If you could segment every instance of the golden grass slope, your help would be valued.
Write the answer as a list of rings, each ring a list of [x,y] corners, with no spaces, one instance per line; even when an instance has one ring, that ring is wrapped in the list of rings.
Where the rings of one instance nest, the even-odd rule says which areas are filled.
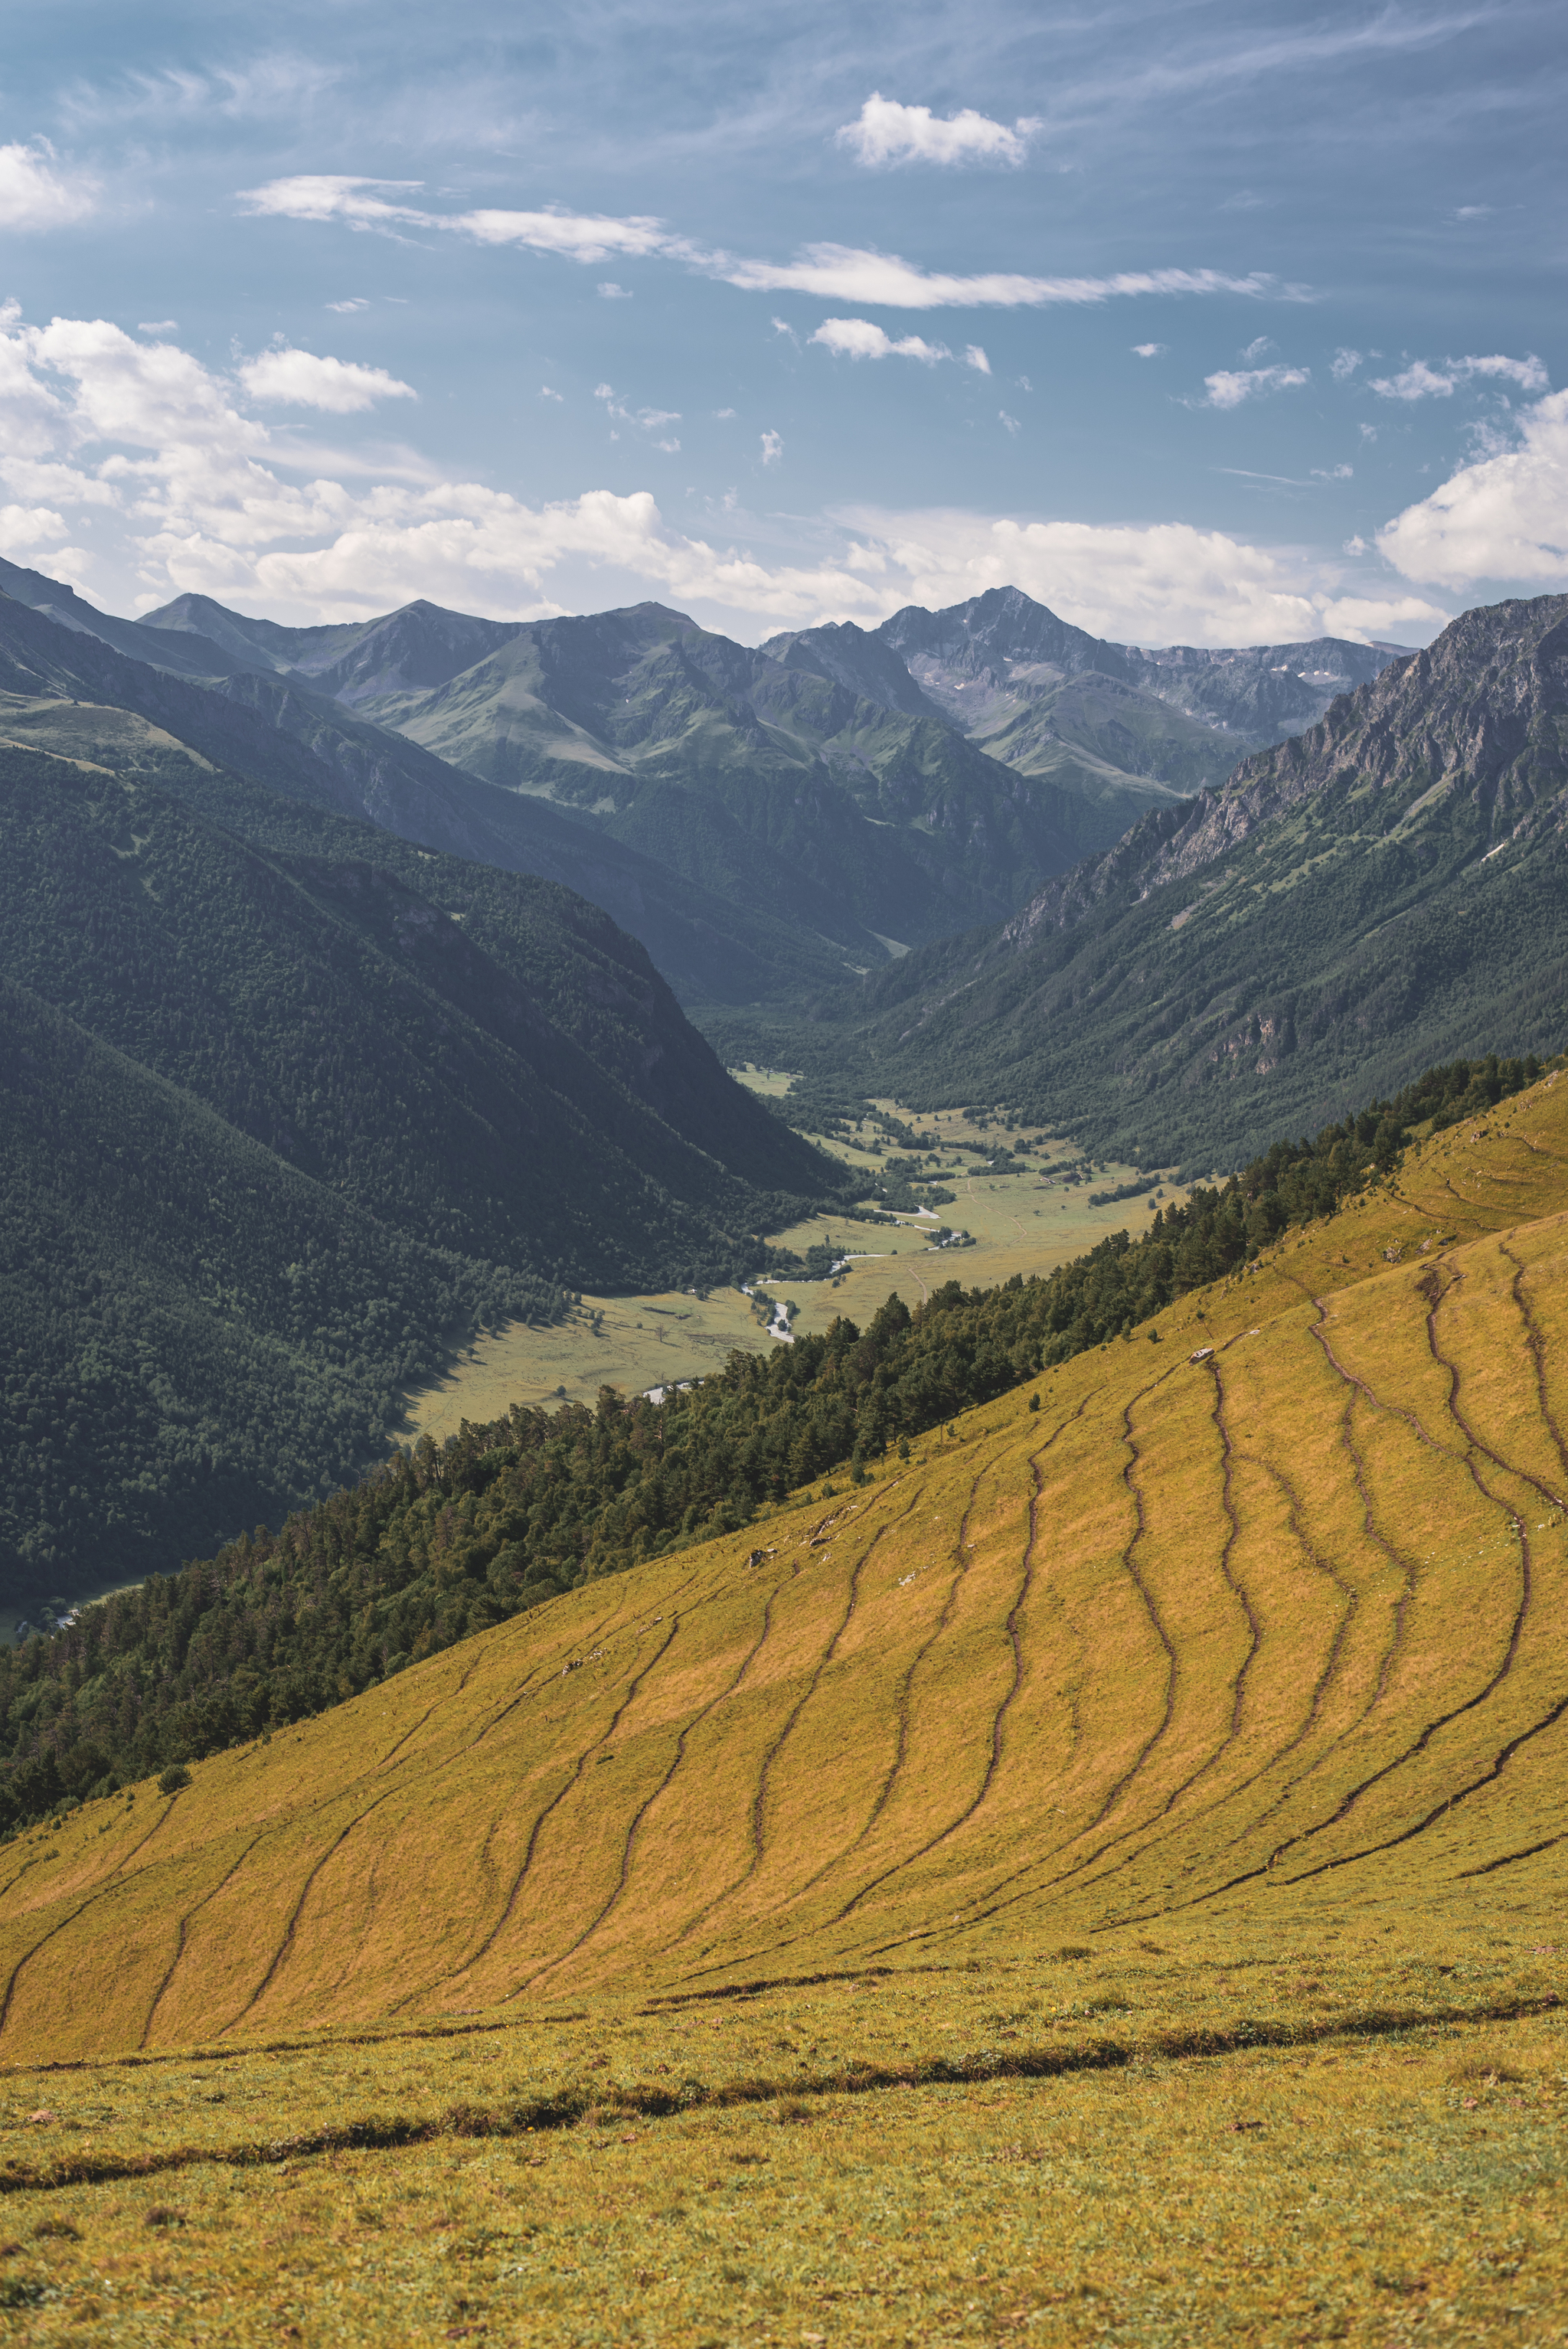
[[[1176,1932],[1241,1949],[1255,1935],[1292,1938],[1352,1910],[1369,1932],[1435,1902],[1455,1925],[1505,1896],[1536,1910],[1560,1896],[1568,1848],[1568,1081],[1551,1079],[1491,1118],[1411,1153],[1398,1187],[1287,1240],[1255,1271],[1171,1309],[1156,1329],[1077,1361],[963,1422],[849,1498],[808,1500],[753,1531],[601,1583],[465,1643],[294,1733],[201,1764],[187,1792],[99,1804],[0,1853],[0,2063],[27,2063],[482,2013],[502,2021],[559,2012],[561,2000],[715,1990],[748,1979],[1011,1961],[1065,1942],[1115,1952]]]

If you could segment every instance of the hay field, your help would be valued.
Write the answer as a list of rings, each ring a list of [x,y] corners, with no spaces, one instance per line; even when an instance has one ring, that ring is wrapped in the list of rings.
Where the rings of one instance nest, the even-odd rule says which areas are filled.
[[[575,1593],[449,1651],[301,1730],[206,1763],[172,1799],[148,1786],[0,1850],[0,2309],[21,2339],[494,2336],[526,2341],[1368,2340],[1563,2340],[1563,1904],[1568,1892],[1568,1080],[1555,1080],[1409,1155],[1398,1186],[1286,1240],[1257,1268],[965,1419],[851,1494],[808,1495],[756,1529]]]

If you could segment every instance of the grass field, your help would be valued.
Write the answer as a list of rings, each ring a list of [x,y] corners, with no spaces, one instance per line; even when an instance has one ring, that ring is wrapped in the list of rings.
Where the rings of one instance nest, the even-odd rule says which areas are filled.
[[[993,1287],[1014,1275],[1044,1272],[1093,1247],[1109,1233],[1148,1219],[1148,1199],[1091,1208],[1088,1192],[1128,1181],[1133,1170],[1119,1166],[1071,1186],[1037,1172],[990,1176],[954,1143],[998,1141],[958,1113],[945,1112],[941,1123],[944,1165],[963,1168],[944,1183],[957,1199],[929,1217],[902,1217],[896,1228],[820,1216],[769,1237],[799,1253],[828,1240],[855,1258],[836,1280],[783,1279],[768,1286],[799,1307],[793,1327],[807,1332],[825,1330],[841,1313],[864,1324],[894,1288],[913,1306],[942,1282],[956,1278],[967,1287]],[[721,1289],[700,1298],[677,1292],[620,1298],[588,1296],[563,1324],[545,1330],[517,1322],[480,1337],[454,1359],[439,1380],[410,1395],[403,1433],[446,1438],[467,1418],[475,1423],[500,1416],[514,1402],[548,1406],[563,1397],[591,1404],[604,1382],[631,1392],[711,1373],[737,1346],[756,1351],[774,1345],[738,1289]],[[971,1232],[975,1247],[937,1251],[932,1238],[939,1224]],[[1077,1154],[1060,1142],[1045,1142],[1030,1157],[1039,1166],[1059,1166]],[[782,1095],[790,1078],[752,1071],[744,1080],[760,1092]],[[874,1173],[880,1163],[867,1149],[830,1144],[845,1162]],[[1186,1193],[1168,1184],[1161,1198],[1183,1197]],[[892,1101],[877,1106],[907,1115]]]
[[[1286,1239],[1253,1270],[958,1423],[850,1495],[808,1495],[757,1528],[577,1592],[449,1651],[303,1728],[204,1763],[172,1798],[148,1785],[0,1850],[0,2319],[24,2340],[465,2338],[584,2342],[1568,2340],[1563,2220],[1568,1772],[1568,1080],[1556,1080],[1409,1154],[1398,1186]]]

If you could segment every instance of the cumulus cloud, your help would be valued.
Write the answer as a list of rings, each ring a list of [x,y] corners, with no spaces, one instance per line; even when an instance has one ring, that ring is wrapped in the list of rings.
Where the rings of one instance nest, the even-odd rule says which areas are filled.
[[[1543,586],[1568,585],[1568,390],[1548,396],[1520,418],[1520,445],[1462,468],[1431,495],[1400,513],[1377,534],[1378,549],[1398,572],[1409,578],[1463,590],[1487,580],[1516,580]]]
[[[1431,630],[1449,616],[1417,595],[1348,591],[1342,571],[1184,524],[1108,526],[1072,523],[1023,523],[951,511],[902,513],[859,507],[835,517],[856,534],[849,565],[886,585],[889,610],[906,600],[938,607],[1014,584],[1074,624],[1117,641],[1152,645],[1181,642],[1235,645],[1299,640],[1327,632],[1365,639],[1402,626]]]
[[[46,230],[67,225],[87,216],[94,208],[97,191],[94,183],[85,178],[68,179],[57,169],[54,150],[41,140],[30,145],[18,142],[0,145],[0,226],[16,232]]]
[[[1418,358],[1395,377],[1372,379],[1369,388],[1384,398],[1411,402],[1430,397],[1450,398],[1457,388],[1479,378],[1512,381],[1523,391],[1533,393],[1546,390],[1550,379],[1542,363],[1532,354],[1519,361],[1502,355],[1445,359],[1435,368]]]
[[[1042,128],[1038,118],[1021,118],[1010,128],[968,108],[948,118],[936,118],[928,107],[904,105],[874,92],[864,103],[857,121],[840,127],[835,139],[871,169],[918,162],[949,166],[983,161],[1016,167],[1025,160],[1029,139]]]
[[[1362,363],[1363,356],[1358,350],[1342,346],[1336,352],[1331,364],[1330,372],[1335,381],[1343,382],[1349,380]]]
[[[61,514],[46,507],[28,507],[15,503],[0,504],[0,552],[9,558],[68,536],[68,527]]]
[[[614,281],[601,281],[595,290],[601,298],[608,300],[622,300],[634,298],[630,292]]]
[[[13,308],[0,311],[0,494],[8,544],[44,550],[56,574],[86,563],[62,538],[82,509],[96,516],[96,577],[110,564],[131,577],[139,608],[190,591],[300,619],[358,618],[417,596],[514,618],[657,595],[743,634],[829,619],[878,620],[910,601],[942,605],[1013,582],[1079,625],[1126,641],[1252,643],[1336,633],[1369,636],[1438,626],[1447,616],[1420,594],[1367,586],[1291,550],[1275,552],[1184,525],[1109,528],[953,512],[841,512],[813,524],[810,556],[691,537],[666,522],[651,492],[600,491],[535,506],[489,485],[443,476],[411,457],[400,463],[280,441],[238,401],[236,385],[173,346],[140,343],[106,321],[63,319],[28,327]],[[1561,399],[1543,403],[1537,428],[1568,442]],[[1540,504],[1544,436],[1535,473],[1519,491],[1522,515]],[[781,463],[783,438],[771,429],[759,437],[762,464]],[[607,385],[602,396],[640,424],[659,412],[633,409]],[[1558,514],[1568,511],[1568,460],[1559,460]],[[748,527],[729,499],[720,527]]]
[[[1305,386],[1310,379],[1309,370],[1279,365],[1243,371],[1221,370],[1205,378],[1205,405],[1219,409],[1233,409],[1249,398],[1274,390]]]
[[[1163,354],[1166,347],[1156,342],[1144,342],[1130,347],[1135,355],[1147,359]]]
[[[824,322],[809,339],[813,344],[820,344],[837,356],[845,356],[854,359],[879,359],[892,356],[909,357],[929,367],[954,357],[951,349],[944,344],[928,342],[914,334],[894,341],[881,326],[862,319],[831,319]],[[971,346],[965,353],[965,363],[989,374],[989,362],[978,347]]]
[[[240,379],[253,398],[270,403],[308,406],[335,415],[366,411],[381,398],[418,397],[414,389],[382,368],[363,366],[286,347],[272,349],[239,367]]]

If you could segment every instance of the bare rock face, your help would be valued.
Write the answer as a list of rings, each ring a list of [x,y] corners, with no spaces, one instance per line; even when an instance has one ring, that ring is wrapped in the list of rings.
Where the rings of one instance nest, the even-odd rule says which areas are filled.
[[[1263,824],[1334,784],[1351,785],[1378,796],[1412,794],[1408,820],[1462,792],[1491,830],[1488,847],[1568,822],[1568,595],[1503,603],[1466,612],[1426,649],[1393,661],[1367,684],[1334,700],[1321,720],[1304,734],[1242,762],[1222,790],[1201,792],[1184,807],[1150,815],[1108,853],[1049,884],[1001,934],[997,945],[1017,950],[1047,934],[1069,928],[1095,907],[1117,900],[1132,905],[1234,853]]]

